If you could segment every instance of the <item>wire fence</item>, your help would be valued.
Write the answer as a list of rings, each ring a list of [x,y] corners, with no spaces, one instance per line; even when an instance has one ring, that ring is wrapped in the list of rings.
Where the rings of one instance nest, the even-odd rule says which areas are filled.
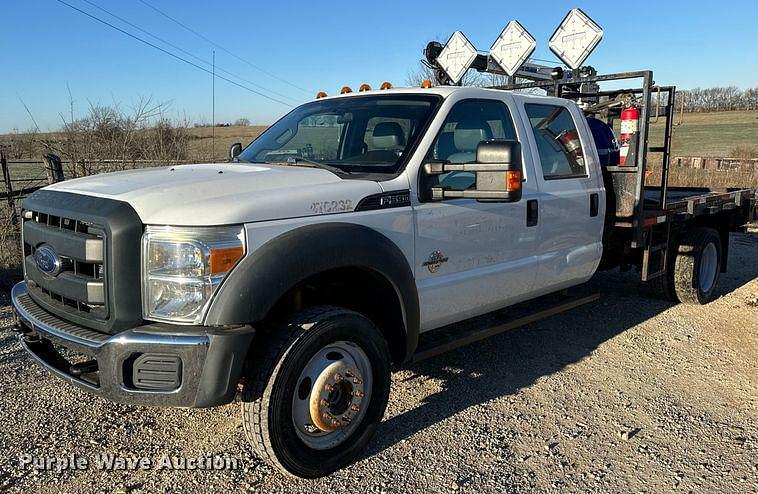
[[[100,160],[94,161],[82,160],[74,162],[60,160],[57,156],[48,154],[41,160],[17,160],[9,161],[0,151],[0,165],[2,169],[2,181],[0,185],[0,273],[7,271],[18,271],[20,264],[20,209],[23,199],[33,192],[51,184],[69,179],[109,172],[141,168],[183,164],[189,163],[189,161],[175,160]]]

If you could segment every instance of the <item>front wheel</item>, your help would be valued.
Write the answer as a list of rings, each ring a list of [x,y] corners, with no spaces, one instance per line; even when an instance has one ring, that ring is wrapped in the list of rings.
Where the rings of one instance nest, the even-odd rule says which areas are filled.
[[[243,426],[249,441],[259,455],[284,472],[300,477],[312,478],[326,475],[352,462],[369,442],[384,414],[390,389],[390,353],[387,343],[378,328],[364,316],[348,310],[334,307],[316,307],[299,312],[290,322],[274,329],[258,354],[252,356],[251,367],[243,392]]]

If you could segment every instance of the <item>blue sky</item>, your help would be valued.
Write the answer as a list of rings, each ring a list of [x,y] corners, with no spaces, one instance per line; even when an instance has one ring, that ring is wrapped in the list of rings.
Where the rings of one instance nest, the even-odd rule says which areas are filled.
[[[386,79],[400,86],[416,66],[426,42],[462,29],[479,50],[486,51],[508,21],[517,18],[539,41],[534,57],[555,59],[547,47],[547,40],[570,7],[580,7],[604,28],[606,36],[587,62],[603,72],[653,68],[657,82],[687,88],[719,85],[758,86],[758,10],[753,2],[655,1],[616,2],[604,1],[480,1],[284,2],[173,0],[145,0],[242,58],[278,77],[272,78],[216,48],[216,65],[287,97],[293,104],[311,99],[319,89],[332,94],[345,84],[356,87],[363,81],[376,86]],[[142,96],[169,103],[171,117],[184,116],[193,121],[211,121],[211,76],[123,35],[54,0],[4,1],[0,26],[0,133],[34,126],[19,100],[26,102],[43,131],[60,127],[60,113],[68,115],[68,84],[75,102],[75,116],[82,116],[90,103],[132,105]],[[214,46],[176,25],[138,0],[89,0],[202,59],[210,60]],[[231,121],[244,116],[255,123],[270,123],[290,108],[285,106],[217,79],[216,90],[216,121]],[[151,39],[81,0],[66,1],[143,37]],[[281,82],[283,78],[306,92]]]

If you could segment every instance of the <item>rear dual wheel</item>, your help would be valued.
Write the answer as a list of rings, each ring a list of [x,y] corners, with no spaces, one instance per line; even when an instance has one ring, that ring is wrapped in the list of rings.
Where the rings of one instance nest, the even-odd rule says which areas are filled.
[[[390,387],[390,353],[383,335],[371,321],[356,312],[334,307],[316,307],[297,314],[291,321],[273,330],[269,339],[251,362],[252,366],[243,393],[243,426],[249,441],[259,456],[286,473],[300,477],[313,478],[328,474],[352,462],[368,444],[384,414]]]
[[[714,298],[721,270],[722,248],[721,238],[717,231],[710,228],[698,227],[683,235],[679,242],[678,248],[669,256],[667,272],[662,276],[650,282],[650,286],[656,292],[668,300],[691,304],[706,304]]]

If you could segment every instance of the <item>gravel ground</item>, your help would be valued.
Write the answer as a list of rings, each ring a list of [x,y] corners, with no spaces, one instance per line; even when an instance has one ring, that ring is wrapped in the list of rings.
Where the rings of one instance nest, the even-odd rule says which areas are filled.
[[[385,419],[365,456],[349,468],[314,482],[286,478],[253,457],[246,445],[239,422],[239,404],[208,410],[155,409],[113,404],[88,395],[49,376],[25,356],[8,330],[0,330],[0,409],[5,417],[0,440],[0,490],[60,492],[270,491],[305,492],[633,492],[758,492],[758,233],[733,235],[729,273],[721,277],[721,298],[704,307],[683,306],[639,297],[633,275],[602,273],[591,282],[602,294],[601,301],[397,371],[393,376],[393,388]],[[203,455],[227,455],[237,460],[237,469],[214,471],[161,470],[155,466],[163,455],[194,458]],[[19,466],[22,454],[51,458],[75,455],[90,460],[90,469],[54,472]],[[153,466],[145,470],[104,471],[91,466],[100,453],[152,459]],[[0,309],[0,327],[10,325],[8,305]]]

